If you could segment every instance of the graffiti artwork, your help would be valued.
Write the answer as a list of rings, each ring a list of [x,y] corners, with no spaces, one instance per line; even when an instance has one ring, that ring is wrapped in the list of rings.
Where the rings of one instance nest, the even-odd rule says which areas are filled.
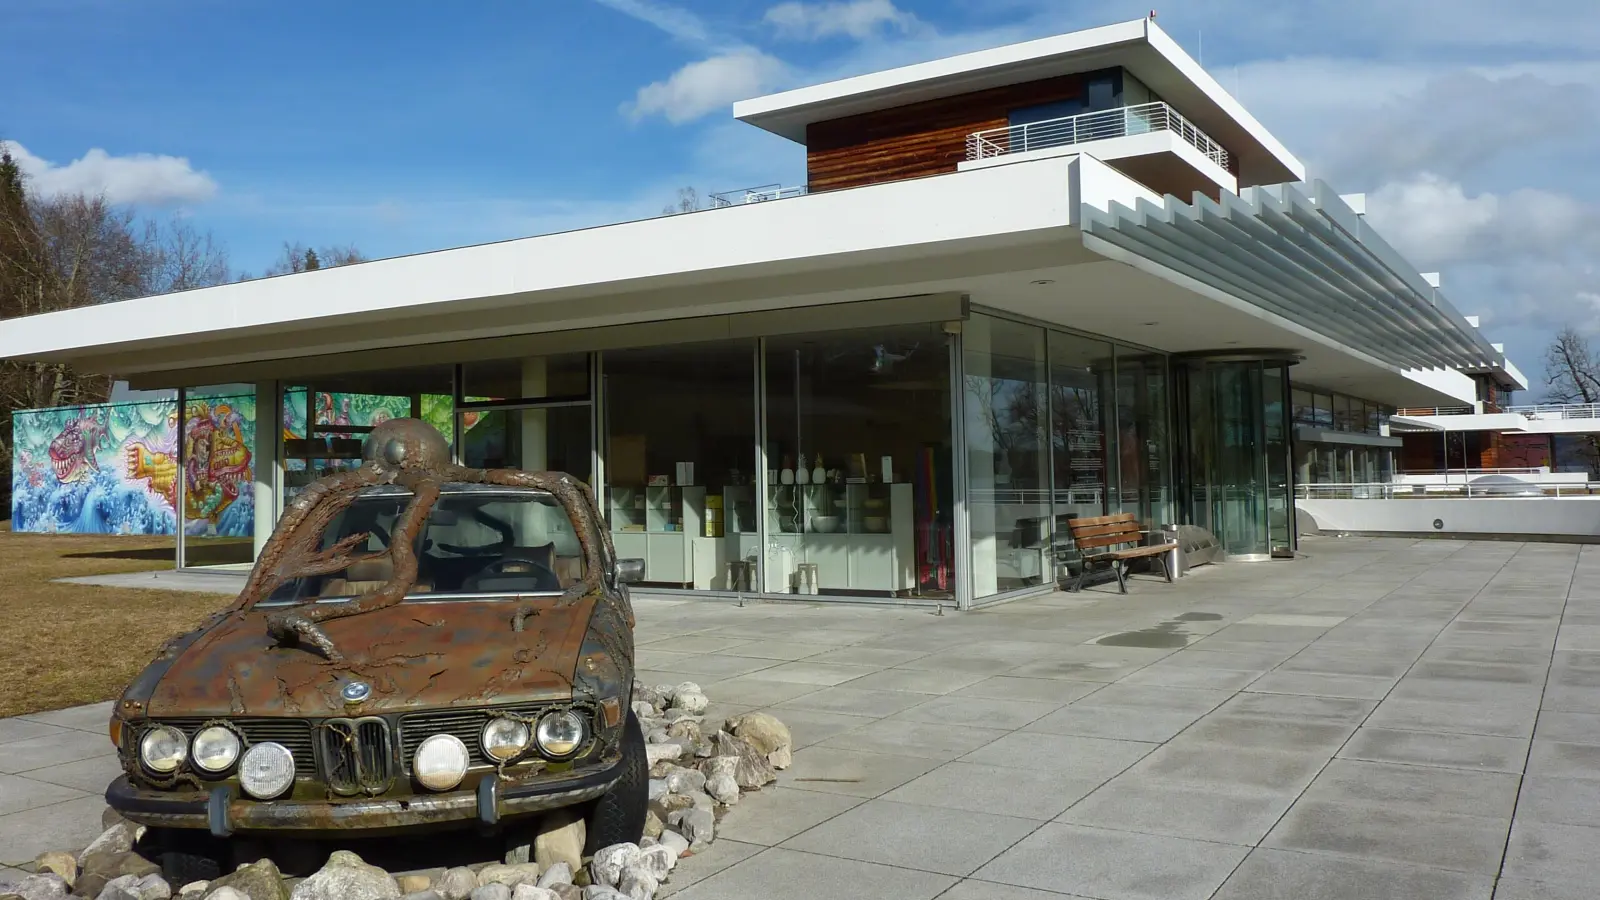
[[[174,534],[178,525],[179,463],[177,402],[162,400],[21,411],[14,415],[15,458],[13,468],[12,528],[17,531],[81,533]],[[254,438],[255,400],[252,396],[195,398],[187,401],[183,526],[190,535],[249,536],[254,518],[250,448]]]

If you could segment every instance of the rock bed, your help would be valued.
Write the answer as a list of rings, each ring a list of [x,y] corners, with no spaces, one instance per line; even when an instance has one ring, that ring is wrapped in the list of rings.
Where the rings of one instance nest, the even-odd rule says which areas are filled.
[[[101,900],[389,900],[651,900],[668,880],[680,859],[705,851],[713,842],[721,815],[746,791],[759,790],[790,764],[792,744],[788,728],[771,714],[751,713],[708,724],[709,698],[692,682],[651,687],[635,682],[633,710],[645,734],[650,773],[648,807],[643,840],[604,847],[588,859],[581,858],[582,822],[570,823],[540,835],[527,861],[485,864],[395,875],[346,850],[334,851],[323,867],[304,879],[286,878],[270,858],[249,863],[214,881],[173,886],[161,877],[159,866],[137,853],[136,845],[144,830],[107,810],[106,831],[81,853],[47,852],[35,860],[35,873],[12,885],[0,884],[0,900],[63,900],[72,896]]]

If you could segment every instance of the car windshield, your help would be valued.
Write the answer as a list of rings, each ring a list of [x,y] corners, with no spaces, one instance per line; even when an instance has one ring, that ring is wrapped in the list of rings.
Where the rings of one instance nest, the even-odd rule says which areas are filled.
[[[548,492],[516,489],[445,489],[413,543],[418,560],[418,575],[406,597],[441,600],[464,595],[555,594],[585,579],[585,562],[575,529],[564,507]],[[356,556],[386,552],[398,521],[411,497],[409,493],[390,488],[365,491],[329,523],[319,543],[323,550],[352,535],[366,534],[365,541],[352,551]],[[327,575],[294,578],[279,586],[264,602],[271,605],[353,597],[384,585],[393,575],[393,562],[385,555],[356,562],[344,570]]]

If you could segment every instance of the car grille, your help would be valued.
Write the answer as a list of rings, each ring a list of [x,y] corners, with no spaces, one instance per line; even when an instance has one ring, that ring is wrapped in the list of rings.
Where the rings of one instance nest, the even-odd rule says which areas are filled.
[[[315,757],[310,723],[304,720],[283,718],[242,718],[225,720],[230,724],[239,729],[250,744],[270,742],[281,744],[291,752],[298,774],[308,775],[316,771]],[[190,740],[211,719],[193,718],[160,719],[161,723],[178,728]]]
[[[534,719],[545,710],[557,704],[539,704],[491,709],[445,710],[410,714],[401,718],[399,727],[402,764],[409,773],[417,749],[425,739],[437,734],[448,733],[460,739],[468,749],[471,766],[488,766],[494,764],[483,752],[481,745],[481,734],[484,727],[492,718],[509,712]],[[594,723],[594,710],[586,704],[577,704],[576,708]]]
[[[321,757],[323,778],[331,791],[343,795],[367,794],[376,795],[387,790],[393,778],[393,752],[387,723],[382,719],[371,717],[359,719],[330,719],[322,721],[317,727],[318,749]]]

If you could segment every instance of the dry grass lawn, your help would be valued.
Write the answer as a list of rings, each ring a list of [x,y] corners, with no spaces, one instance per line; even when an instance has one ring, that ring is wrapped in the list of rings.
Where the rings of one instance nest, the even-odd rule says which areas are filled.
[[[167,568],[173,565],[173,537],[16,534],[0,522],[0,686],[0,717],[91,703],[114,698],[151,658],[168,637],[189,629],[233,598],[216,594],[114,588],[56,583],[55,578]]]

